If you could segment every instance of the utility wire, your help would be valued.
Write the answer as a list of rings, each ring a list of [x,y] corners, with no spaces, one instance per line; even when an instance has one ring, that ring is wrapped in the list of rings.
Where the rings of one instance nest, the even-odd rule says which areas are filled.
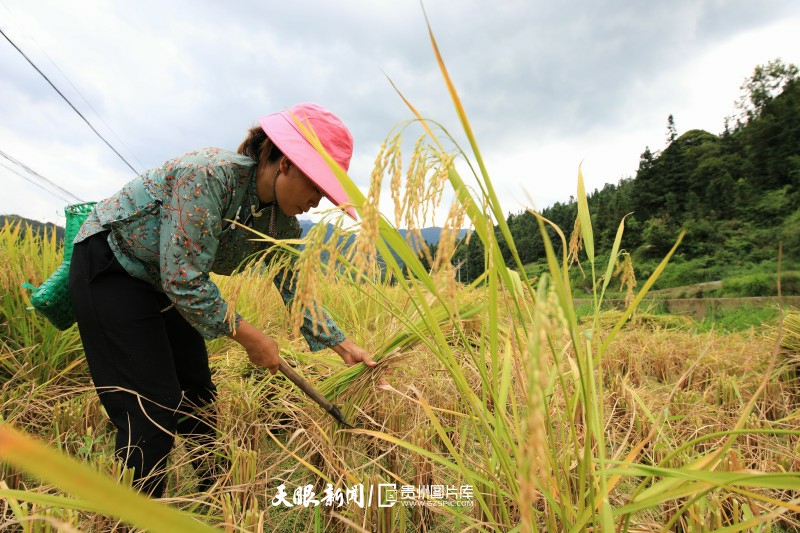
[[[28,62],[50,85],[84,121],[99,138],[137,175],[139,174],[133,166],[106,140],[92,125],[84,116],[70,101],[53,83],[33,62],[8,36],[0,27],[0,33]]]
[[[37,172],[18,160],[0,150],[0,156],[20,167],[39,180],[50,185],[52,188],[49,192],[55,195],[52,191],[53,188],[58,191],[61,195],[60,197],[71,202],[70,198],[82,203],[84,201],[75,195]],[[6,166],[7,165],[1,165],[3,166],[11,171],[33,183],[33,181],[13,169]],[[41,187],[47,190],[44,186],[37,184]]]
[[[60,68],[53,58],[49,55],[29,32],[23,26],[22,31],[25,36],[33,42],[72,88],[80,97],[83,102],[88,106],[105,126],[113,135],[117,140],[128,152],[139,166],[144,166],[129,147],[125,143],[112,127],[104,120],[102,116],[94,107],[78,88]],[[0,0],[0,4],[13,16],[13,12],[8,7],[3,0]],[[16,25],[22,26],[18,19]]]
[[[0,162],[0,166],[15,174],[25,180],[48,193],[56,197],[60,200],[68,203],[73,203],[73,200],[72,200],[54,192],[43,185],[39,183],[15,169],[9,166],[4,163]]]

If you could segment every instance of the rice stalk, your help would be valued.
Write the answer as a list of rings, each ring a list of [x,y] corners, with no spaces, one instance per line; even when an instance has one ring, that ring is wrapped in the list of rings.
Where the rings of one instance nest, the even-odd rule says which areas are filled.
[[[780,340],[780,346],[789,361],[800,364],[800,312],[790,311],[784,317],[782,323],[782,328]]]
[[[81,349],[77,328],[73,327],[65,331],[60,331],[30,307],[27,289],[21,288],[25,281],[37,286],[50,276],[62,262],[62,249],[56,238],[56,232],[45,230],[40,234],[34,233],[29,224],[7,222],[0,230],[0,259],[7,261],[0,274],[0,328],[3,343],[13,351],[24,352],[24,357],[0,357],[0,378],[6,379],[18,374],[27,374],[31,380],[43,384],[59,378],[62,371],[78,361]]]

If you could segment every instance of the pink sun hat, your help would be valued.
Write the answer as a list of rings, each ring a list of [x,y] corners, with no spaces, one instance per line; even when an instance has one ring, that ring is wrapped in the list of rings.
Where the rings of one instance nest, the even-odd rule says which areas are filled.
[[[309,130],[311,135],[315,135],[330,156],[345,172],[348,170],[353,150],[353,137],[348,129],[339,118],[322,106],[309,102],[295,104],[291,109],[259,118],[260,125],[269,138],[286,157],[305,175],[310,179],[331,202],[338,206],[350,202],[349,198],[329,165],[322,156],[305,137],[295,121],[299,121]],[[357,221],[355,210],[350,206],[345,212]]]

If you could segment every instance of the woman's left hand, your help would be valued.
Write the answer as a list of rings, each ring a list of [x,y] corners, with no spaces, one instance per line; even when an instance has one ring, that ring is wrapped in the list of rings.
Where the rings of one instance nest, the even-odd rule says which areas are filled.
[[[337,345],[332,346],[331,349],[338,353],[345,363],[346,365],[351,366],[357,363],[362,362],[368,366],[373,367],[378,363],[371,360],[369,352],[357,345],[349,339],[345,339],[344,341]]]

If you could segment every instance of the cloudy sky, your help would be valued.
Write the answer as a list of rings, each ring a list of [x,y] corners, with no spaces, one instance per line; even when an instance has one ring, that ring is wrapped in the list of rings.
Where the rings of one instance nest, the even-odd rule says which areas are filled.
[[[257,117],[307,100],[321,103],[339,115],[353,132],[357,145],[349,174],[365,191],[378,147],[393,127],[412,116],[389,82],[389,78],[424,115],[437,120],[464,142],[431,49],[421,5],[417,0],[170,1],[142,0],[135,2],[28,0],[0,0],[0,27],[138,172],[193,149],[210,145],[234,150]],[[423,4],[442,53],[461,96],[505,212],[518,212],[531,204],[539,209],[574,195],[578,165],[582,167],[589,191],[634,175],[643,148],[663,149],[668,115],[673,113],[679,133],[696,128],[721,133],[725,117],[734,113],[740,85],[756,66],[777,58],[800,65],[800,3],[783,0],[680,0],[656,2],[641,0],[426,0]],[[109,197],[135,173],[105,145],[6,39],[0,38],[0,149],[84,201]],[[12,213],[62,224],[65,199],[32,184],[26,171],[0,156],[0,214]]]

